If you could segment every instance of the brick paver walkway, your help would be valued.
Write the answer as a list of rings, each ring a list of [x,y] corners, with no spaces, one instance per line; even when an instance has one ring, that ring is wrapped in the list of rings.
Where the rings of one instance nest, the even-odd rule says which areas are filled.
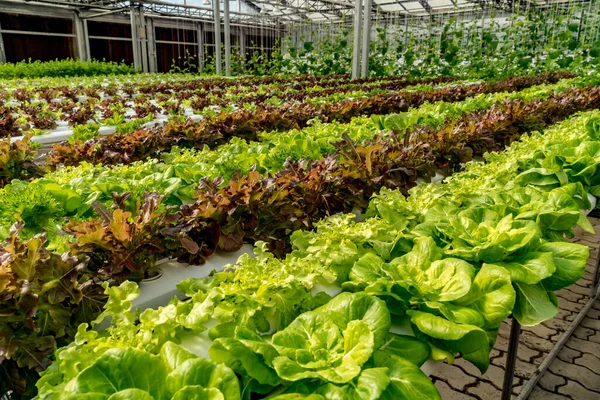
[[[597,301],[543,376],[537,386],[529,397],[530,400],[600,400],[600,300]],[[520,340],[514,381],[513,398],[517,396],[523,386],[535,372],[538,367],[590,298],[593,273],[600,243],[600,220],[590,218],[597,234],[591,235],[579,232],[573,241],[590,246],[591,254],[587,270],[583,278],[574,285],[556,293],[559,299],[560,311],[554,319],[532,328],[523,328]],[[492,359],[490,369],[483,375],[471,364],[458,358],[452,366],[444,363],[432,377],[444,400],[461,400],[474,399],[491,400],[500,399],[510,330],[510,321],[505,321],[501,327],[497,342],[491,354]]]

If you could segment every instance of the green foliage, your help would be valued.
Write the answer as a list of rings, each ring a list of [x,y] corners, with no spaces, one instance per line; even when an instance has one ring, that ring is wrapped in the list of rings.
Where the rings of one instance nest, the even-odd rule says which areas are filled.
[[[34,61],[31,60],[14,63],[5,63],[0,66],[0,79],[30,78],[51,77],[69,77],[132,74],[136,73],[135,69],[123,62],[119,63],[93,60],[89,61],[72,60],[72,59],[49,61],[48,62]]]
[[[531,8],[525,12],[513,13],[507,21],[499,22],[493,12],[483,23],[479,19],[460,21],[455,18],[433,18],[421,23],[427,25],[407,25],[408,30],[400,29],[391,30],[388,23],[375,26],[375,35],[370,43],[369,62],[369,76],[407,75],[414,76],[457,76],[475,78],[498,79],[511,75],[538,73],[542,71],[557,70],[584,71],[593,70],[600,60],[600,48],[592,31],[599,21],[597,12],[576,4],[565,10]],[[309,73],[317,75],[340,73],[351,74],[352,43],[348,31],[327,32],[321,28],[318,35],[313,33],[308,38],[302,31],[284,40],[282,61],[277,65],[283,73]]]
[[[5,186],[14,180],[29,180],[41,176],[46,172],[46,168],[36,160],[38,143],[31,142],[32,134],[29,134],[22,139],[11,142],[10,138],[0,139],[0,188]]]
[[[208,360],[197,357],[171,342],[166,342],[157,355],[145,351],[132,348],[116,348],[107,350],[99,354],[87,354],[78,360],[77,372],[73,373],[67,369],[74,366],[65,366],[64,382],[58,386],[43,388],[38,398],[75,399],[83,398],[104,399],[153,399],[158,400],[209,399],[237,400],[241,399],[238,381],[232,370],[223,365],[216,364]]]
[[[122,134],[127,134],[133,132],[141,126],[155,119],[153,114],[148,114],[146,117],[142,118],[135,119],[128,122],[122,122],[116,125],[116,132]]]
[[[221,382],[233,382],[218,391],[253,397],[289,398],[292,394],[324,397],[438,399],[440,394],[418,368],[428,357],[451,360],[457,352],[484,372],[488,366],[490,346],[502,321],[511,313],[524,325],[534,325],[552,317],[558,309],[553,292],[581,278],[589,252],[583,245],[564,243],[577,225],[590,232],[591,226],[579,210],[588,207],[587,193],[600,185],[595,173],[599,165],[600,145],[593,138],[598,112],[585,114],[514,143],[505,152],[487,154],[488,164],[467,164],[466,171],[447,178],[445,185],[423,184],[413,188],[408,199],[399,191],[384,190],[373,199],[362,222],[353,222],[354,215],[335,215],[316,222],[326,211],[350,210],[353,205],[364,208],[373,191],[387,185],[406,189],[408,181],[385,172],[406,165],[397,159],[424,144],[438,158],[457,135],[402,147],[399,131],[417,129],[414,124],[423,120],[436,126],[444,116],[487,105],[492,97],[481,97],[455,106],[441,103],[393,118],[359,118],[349,125],[315,123],[307,130],[262,135],[268,140],[252,144],[240,140],[231,144],[231,155],[224,151],[172,152],[167,163],[151,162],[108,168],[86,164],[59,172],[28,185],[18,181],[4,189],[3,195],[13,203],[5,210],[7,221],[15,207],[34,233],[46,225],[77,236],[64,258],[44,247],[44,237],[12,234],[2,249],[0,283],[11,298],[11,317],[0,330],[18,333],[10,344],[3,342],[11,375],[33,366],[43,370],[56,341],[60,347],[75,335],[75,342],[56,351],[55,362],[39,381],[40,397],[55,392],[76,397],[81,386],[103,398],[124,396],[170,398],[188,396],[193,389],[218,398],[212,387],[185,388],[188,370],[176,374],[157,361],[162,349],[193,334],[208,343],[201,352],[212,359],[195,362],[206,378],[218,369],[229,371]],[[292,232],[288,256],[279,260],[266,250],[266,244],[257,242],[256,257],[244,256],[235,264],[204,279],[190,280],[178,285],[188,300],[173,299],[166,307],[132,313],[131,302],[140,292],[131,281],[99,291],[99,281],[121,282],[128,277],[139,280],[147,267],[168,254],[175,237],[189,255],[208,258],[216,248],[233,249],[245,237],[284,241],[295,228],[315,230]],[[203,168],[246,168],[246,176],[237,176],[222,189],[220,180],[202,180],[198,191],[181,192],[196,182],[190,171],[204,162]],[[130,366],[130,359],[151,366],[147,375],[168,383],[160,388],[132,376],[126,383],[117,372]],[[178,205],[195,195],[199,202],[173,214],[161,204],[161,195],[143,193],[155,187],[169,197],[168,204]],[[107,332],[98,333],[65,321],[98,323],[109,316],[113,323]],[[302,157],[304,152],[317,159],[332,148],[342,157],[328,156],[315,163],[286,162],[287,156]],[[32,300],[24,282],[34,279],[40,292],[38,309],[27,308]],[[506,121],[496,107],[487,121],[503,145],[512,141],[494,129],[496,121]],[[392,335],[393,326],[400,321],[411,325],[416,338]],[[43,341],[34,326],[47,314],[53,318]],[[513,103],[510,115],[538,111],[538,101],[533,109]],[[550,93],[538,87],[525,95],[543,98]],[[259,168],[266,173],[286,168],[272,177],[260,177]],[[429,119],[421,120],[424,110],[439,110]],[[56,221],[67,216],[76,216],[68,225]],[[550,107],[544,118],[562,114]],[[356,143],[373,137],[382,127],[385,132],[371,141]],[[360,189],[361,182],[372,182],[369,191]],[[560,93],[551,98],[564,106]],[[483,138],[473,133],[468,144]],[[341,131],[348,133],[334,146]],[[589,93],[576,91],[577,100]],[[344,192],[351,181],[354,192]],[[95,319],[103,303],[105,312]],[[176,171],[187,160],[187,169]]]
[[[177,285],[188,300],[173,299],[167,306],[132,313],[131,303],[140,293],[135,284],[129,282],[105,288],[110,297],[103,314],[93,323],[112,318],[112,326],[101,335],[82,324],[73,343],[56,351],[56,361],[39,380],[40,394],[58,391],[89,368],[115,351],[136,349],[136,354],[158,356],[171,339],[183,343],[192,335],[204,343],[198,351],[223,368],[231,369],[237,375],[241,394],[250,398],[325,398],[341,395],[356,399],[439,399],[439,393],[418,367],[428,358],[452,362],[457,353],[485,373],[490,361],[489,353],[501,323],[511,314],[523,325],[535,325],[554,316],[558,309],[554,291],[573,283],[583,275],[590,250],[585,246],[564,241],[576,225],[589,228],[582,219],[570,217],[589,204],[585,198],[592,182],[583,183],[574,167],[582,162],[590,166],[600,162],[600,148],[588,140],[588,120],[599,117],[597,111],[579,116],[511,145],[505,152],[488,155],[488,164],[469,164],[466,171],[449,177],[444,185],[425,184],[415,187],[407,199],[399,191],[383,190],[373,199],[363,221],[355,222],[353,215],[334,215],[317,223],[314,231],[297,231],[292,234],[293,251],[282,260],[267,252],[265,243],[256,243],[255,258],[244,254],[236,264],[202,279],[190,279]],[[544,179],[515,180],[529,170],[540,169],[540,165],[566,177],[549,188]],[[410,323],[415,338],[392,334],[395,324]],[[148,373],[162,374],[160,365]],[[120,361],[111,359],[110,364],[118,368]],[[89,361],[73,364],[74,357]],[[556,153],[562,154],[561,163],[556,162]]]
[[[45,176],[43,182],[33,182],[17,190],[25,198],[38,198],[39,193],[46,190],[46,183],[52,183],[76,193],[84,203],[91,204],[95,199],[111,206],[114,192],[120,194],[131,193],[131,197],[127,202],[129,211],[135,210],[135,202],[147,192],[156,192],[164,195],[163,204],[178,206],[191,200],[198,181],[203,178],[210,180],[220,177],[227,183],[237,171],[245,174],[254,169],[264,175],[273,174],[284,169],[285,163],[303,160],[319,160],[326,154],[334,152],[341,132],[358,145],[372,138],[385,128],[383,124],[385,117],[376,116],[373,120],[361,116],[346,124],[331,122],[326,124],[314,119],[306,128],[281,132],[261,133],[259,142],[234,138],[229,143],[212,150],[205,148],[200,150],[173,148],[170,152],[162,154],[163,163],[155,160],[114,167],[94,166],[84,163],[78,167],[62,168]],[[593,78],[577,78],[563,81],[553,85],[540,85],[518,92],[480,95],[457,103],[444,102],[428,103],[404,113],[407,119],[418,121],[419,124],[437,129],[445,125],[447,120],[490,107],[499,101],[521,99],[528,100],[543,99],[556,92],[562,92],[573,86],[594,84]],[[8,192],[0,192],[1,212],[8,219],[0,223],[4,228],[2,237],[6,237],[9,228],[16,220],[15,216],[24,214],[23,205],[4,198]],[[52,220],[51,225],[45,228],[36,224],[31,226],[52,231],[56,221]],[[49,237],[52,243],[58,239],[51,233]],[[26,221],[25,230],[29,231],[30,222]]]
[[[90,139],[95,138],[99,136],[99,130],[101,125],[93,123],[89,123],[84,125],[76,125],[73,127],[73,131],[72,135],[68,137],[67,141],[72,144],[76,142],[85,142]]]

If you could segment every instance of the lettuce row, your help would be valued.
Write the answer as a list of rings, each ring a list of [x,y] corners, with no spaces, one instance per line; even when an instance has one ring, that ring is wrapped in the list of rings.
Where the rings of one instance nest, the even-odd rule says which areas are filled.
[[[83,369],[70,380],[57,386],[52,394],[52,399],[71,400],[81,399],[92,400],[121,400],[130,399],[151,400],[170,399],[174,400],[195,399],[201,400],[218,399],[240,399],[240,391],[238,380],[234,372],[224,365],[215,363],[204,358],[199,358],[171,342],[167,342],[156,355],[143,350],[123,347],[109,349],[93,360],[83,359],[90,364]]]
[[[211,359],[197,357],[168,340],[152,349],[134,329],[135,321],[125,312],[131,305],[130,300],[140,293],[135,284],[127,282],[118,287],[109,288],[111,299],[106,311],[116,319],[116,325],[107,339],[94,331],[86,331],[87,325],[81,325],[74,343],[57,351],[57,361],[44,373],[38,384],[39,398],[66,399],[88,398],[99,399],[118,399],[133,396],[137,398],[168,399],[198,398],[234,400],[258,395],[271,399],[283,399],[302,394],[312,395],[319,400],[348,396],[355,399],[440,399],[439,394],[428,378],[419,368],[430,356],[430,347],[414,337],[390,334],[391,320],[390,313],[382,300],[364,293],[343,293],[313,311],[302,313],[285,328],[271,336],[259,335],[249,329],[239,326],[214,341],[208,350]],[[151,324],[146,311],[140,318],[140,324]],[[125,334],[127,329],[130,342],[116,332]],[[135,368],[144,364],[144,369]]]
[[[307,126],[315,117],[327,121],[349,122],[352,118],[360,115],[383,114],[407,111],[411,107],[416,107],[429,101],[460,101],[481,93],[504,92],[533,86],[540,83],[557,82],[563,78],[574,76],[566,73],[547,73],[533,77],[515,77],[492,83],[480,83],[439,87],[424,86],[414,91],[392,91],[369,97],[352,98],[315,105],[305,101],[293,102],[271,101],[260,106],[234,110],[229,109],[207,114],[198,122],[172,120],[163,127],[147,130],[139,130],[127,135],[113,134],[73,145],[62,143],[55,144],[48,154],[46,163],[55,167],[78,164],[84,161],[108,165],[126,164],[155,157],[175,146],[189,147],[216,146],[226,143],[235,136],[255,141],[261,131],[284,131]],[[209,106],[208,99],[202,100]]]
[[[87,369],[73,370],[68,360],[86,353],[96,357],[114,347],[133,347],[156,354],[170,341],[186,343],[186,338],[203,336],[208,344],[206,356],[237,372],[243,399],[255,396],[282,400],[296,398],[327,399],[339,397],[401,399],[439,398],[435,389],[418,368],[426,358],[453,360],[457,352],[485,373],[498,327],[511,313],[524,325],[535,325],[556,315],[558,302],[552,292],[573,283],[582,276],[589,253],[588,247],[564,241],[577,225],[588,231],[592,228],[579,210],[590,206],[586,195],[593,182],[583,183],[566,163],[552,165],[551,179],[503,180],[501,171],[495,182],[484,175],[475,176],[475,169],[509,171],[516,177],[539,167],[531,166],[543,159],[537,151],[523,152],[519,142],[503,153],[488,155],[489,165],[475,165],[447,180],[448,185],[421,185],[407,199],[396,191],[384,190],[371,202],[364,221],[354,222],[354,215],[336,215],[319,222],[315,231],[297,231],[292,234],[293,252],[283,260],[276,259],[258,242],[255,257],[242,256],[236,265],[207,278],[184,281],[177,287],[191,298],[185,301],[174,299],[169,305],[137,314],[128,310],[139,291],[133,282],[106,289],[111,296],[105,312],[97,321],[109,316],[114,319],[106,337],[81,326],[74,343],[57,351],[57,360],[39,381],[40,395],[51,393]],[[577,148],[596,135],[598,111],[570,119],[548,130],[546,134],[523,139],[542,141],[547,150],[559,143],[567,154],[563,133],[568,132],[571,146]],[[390,333],[402,322],[410,322],[415,339]],[[460,191],[451,191],[457,180],[466,180],[474,184]],[[588,167],[596,164],[594,158],[581,158]]]
[[[0,191],[0,237],[7,237],[10,226],[15,222],[15,215],[19,216],[26,222],[23,234],[28,235],[47,229],[52,233],[65,217],[76,220],[89,218],[94,214],[89,205],[96,201],[111,203],[113,192],[121,194],[127,192],[132,194],[129,204],[132,212],[137,200],[142,198],[144,193],[155,192],[165,195],[164,205],[180,205],[191,200],[199,178],[223,177],[226,183],[231,179],[236,171],[247,172],[254,168],[264,174],[274,173],[283,169],[287,160],[318,159],[335,149],[333,143],[341,139],[340,132],[359,143],[376,135],[380,128],[376,122],[366,117],[358,117],[348,124],[333,122],[324,124],[316,120],[307,128],[281,133],[263,133],[259,142],[250,142],[237,138],[215,150],[174,149],[169,153],[163,153],[164,163],[153,160],[115,167],[94,166],[84,163],[77,167],[68,167],[46,175],[41,179],[28,183],[16,181]],[[488,108],[494,103],[503,99],[531,99],[544,98],[555,92],[561,92],[573,87],[593,85],[597,77],[583,77],[563,80],[553,85],[538,85],[519,92],[481,95],[456,103],[440,102],[428,104],[408,112],[420,125],[439,126],[448,118],[453,118],[465,113]],[[60,247],[61,238],[50,234],[51,243]],[[27,198],[28,202],[22,203],[21,198]]]

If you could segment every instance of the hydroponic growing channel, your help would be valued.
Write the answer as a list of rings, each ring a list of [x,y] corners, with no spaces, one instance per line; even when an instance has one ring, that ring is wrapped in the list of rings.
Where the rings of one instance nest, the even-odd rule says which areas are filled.
[[[488,397],[525,399],[530,395],[585,399],[600,395],[600,361],[580,355],[556,370],[552,363],[572,334],[580,341],[594,343],[594,325],[576,328],[598,303],[600,268],[589,257],[595,250],[596,205],[600,192],[600,93],[598,11],[595,1],[540,2],[362,1],[145,2],[119,3],[74,0],[24,3],[0,0],[0,341],[0,399],[162,399],[285,400],[384,399],[417,400],[482,397],[475,389],[490,385]],[[554,328],[548,349],[528,358],[518,349],[522,331]],[[563,293],[571,288],[582,295],[569,320],[556,320],[571,304]],[[566,382],[551,389],[538,383],[548,368]],[[452,371],[467,371],[471,382],[458,389]],[[593,376],[577,384],[577,368],[584,367]],[[20,39],[29,44],[23,56],[15,50]],[[563,391],[576,384],[583,388],[577,396]],[[42,63],[50,49],[58,60]],[[44,47],[44,38],[54,38],[54,48]]]

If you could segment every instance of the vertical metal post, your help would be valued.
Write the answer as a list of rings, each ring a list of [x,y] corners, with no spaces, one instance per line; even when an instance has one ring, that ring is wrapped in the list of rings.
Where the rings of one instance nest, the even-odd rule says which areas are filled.
[[[364,0],[363,30],[362,57],[362,61],[361,78],[368,78],[369,61],[369,57],[371,32],[371,16],[372,0]]]
[[[7,62],[6,53],[2,36],[2,32],[1,27],[0,25],[0,64],[6,63]]]
[[[74,12],[74,21],[73,19],[75,30],[75,36],[77,52],[77,58],[83,61],[87,60],[87,52],[86,48],[87,48],[85,41],[85,34],[83,25],[83,21],[80,16],[78,12]]]
[[[408,17],[406,14],[404,18],[405,18],[404,35],[404,49],[406,52],[406,49],[408,41]]]
[[[148,54],[149,72],[157,72],[157,58],[156,47],[155,34],[154,21],[151,17],[146,20],[146,32],[147,42]]]
[[[521,330],[521,326],[517,320],[513,316],[511,324],[511,328],[509,340],[508,350],[506,358],[506,366],[502,390],[501,400],[510,400],[512,396],[513,381],[517,358],[517,354]]]
[[[227,76],[231,76],[231,31],[230,29],[229,0],[224,0],[224,36],[225,58],[225,73]]]
[[[86,45],[86,54],[87,60],[91,60],[92,59],[91,54],[91,48],[89,40],[89,36],[87,18],[82,21],[83,28],[84,42]]]
[[[360,63],[360,41],[361,33],[362,11],[362,0],[355,0],[354,23],[354,37],[353,42],[352,65],[352,79],[356,79],[359,75]]]
[[[480,43],[483,43],[484,34],[485,16],[485,9],[482,10],[481,27],[481,36]]]
[[[586,17],[586,25],[585,23],[584,28],[583,41],[585,42],[587,36],[588,30],[588,25],[589,23]],[[588,10],[588,14],[591,13],[592,3],[594,2],[590,1],[589,4]],[[583,14],[584,12],[582,7],[582,9],[582,17],[583,19]],[[593,17],[592,20],[594,20]]]
[[[220,13],[220,9],[219,0],[213,0],[214,27],[215,47],[216,74],[221,75],[222,73],[221,46],[221,36]]]
[[[198,22],[197,33],[198,56],[198,64],[199,72],[202,72],[204,69],[204,63],[205,59],[204,50],[204,29],[203,24],[201,21],[199,24]]]
[[[148,59],[148,44],[147,37],[146,24],[144,15],[143,10],[140,5],[138,11],[139,24],[138,29],[139,45],[141,49],[140,55],[142,67],[143,72],[149,72]]]
[[[245,67],[246,63],[246,33],[243,27],[239,27],[239,34],[240,54],[243,67]]]
[[[599,288],[600,282],[600,248],[599,248],[595,267],[591,291],[591,297],[593,298],[597,293]]]
[[[582,7],[580,10],[580,15],[577,33],[577,42],[580,42],[581,38],[584,18],[585,15]]]
[[[140,57],[140,54],[137,24],[136,17],[136,11],[132,1],[130,7],[130,19],[132,38],[132,42],[134,65],[135,70],[141,70],[142,68]]]

